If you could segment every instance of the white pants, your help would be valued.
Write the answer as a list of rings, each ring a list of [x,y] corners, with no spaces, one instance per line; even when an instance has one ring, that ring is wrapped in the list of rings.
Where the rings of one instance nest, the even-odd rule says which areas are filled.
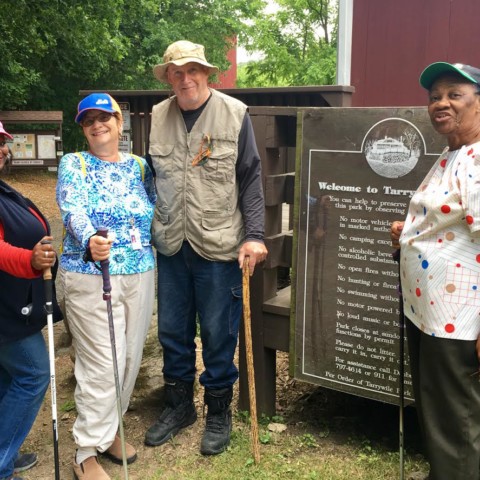
[[[118,415],[115,382],[107,308],[107,303],[103,298],[102,275],[90,275],[70,272],[60,269],[59,274],[65,293],[65,307],[75,352],[75,375],[77,383],[75,394],[77,418],[73,428],[74,439],[79,449],[104,452],[112,443],[118,428]],[[122,415],[126,412],[140,367],[145,339],[152,319],[155,286],[154,269],[144,273],[127,275],[114,275],[110,277],[112,289],[111,294],[112,313],[115,333],[116,352],[121,395]]]

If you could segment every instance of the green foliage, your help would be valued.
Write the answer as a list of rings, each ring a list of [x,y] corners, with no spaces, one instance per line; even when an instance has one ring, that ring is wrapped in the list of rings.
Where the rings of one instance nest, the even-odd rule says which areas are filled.
[[[280,8],[277,12],[263,16],[255,21],[255,28],[250,32],[251,36],[247,38],[241,37],[248,52],[261,52],[261,59],[243,66],[237,82],[238,87],[311,85],[334,84],[336,71],[336,32],[337,2],[332,0],[276,0]]]
[[[302,435],[301,440],[300,440],[302,445],[306,447],[315,448],[319,446],[317,441],[313,435],[309,433],[306,433]]]
[[[268,444],[271,442],[272,438],[272,436],[270,432],[269,431],[265,431],[259,434],[259,440],[261,444]]]
[[[156,51],[156,58],[152,65],[161,62],[161,56],[167,45],[177,40],[185,38],[205,45],[206,55],[210,62],[218,66],[223,71],[228,69],[229,65],[225,54],[231,46],[234,38],[240,31],[249,28],[244,21],[257,17],[259,13],[266,3],[262,0],[209,0],[205,1],[189,0],[164,0],[159,3],[160,23],[150,34],[149,45],[154,46]]]
[[[248,424],[250,421],[250,416],[249,411],[245,410],[238,410],[235,415],[235,418],[239,421],[243,423]]]
[[[70,412],[76,410],[75,400],[66,400],[60,407],[60,411],[63,412]]]
[[[229,66],[225,54],[236,37],[250,51],[263,51],[261,60],[240,68],[238,86],[268,86],[326,84],[333,83],[335,76],[336,44],[336,9],[334,0],[277,0],[279,10],[269,15],[260,14],[266,5],[266,0],[145,0],[35,0],[2,0],[0,47],[3,56],[0,68],[0,110],[60,110],[64,112],[63,140],[65,152],[81,149],[85,144],[81,130],[73,123],[80,90],[167,89],[152,76],[152,67],[161,62],[164,50],[173,41],[187,39],[205,45],[207,58],[224,72]]]
[[[379,450],[372,446],[368,440],[363,440],[357,456],[358,460],[367,464],[377,464],[382,461],[382,454]]]
[[[262,0],[104,0],[100,2],[93,0],[3,0],[2,7],[0,45],[3,57],[0,69],[0,110],[35,109],[60,110],[64,111],[64,151],[82,149],[84,141],[79,129],[73,122],[79,97],[79,90],[152,89],[165,88],[152,76],[152,67],[161,61],[164,50],[172,42],[183,38],[206,45],[207,57],[223,70],[229,67],[225,53],[246,19],[255,17],[264,4]]]
[[[259,425],[266,426],[271,422],[271,418],[265,414],[263,412],[258,419],[258,421]]]

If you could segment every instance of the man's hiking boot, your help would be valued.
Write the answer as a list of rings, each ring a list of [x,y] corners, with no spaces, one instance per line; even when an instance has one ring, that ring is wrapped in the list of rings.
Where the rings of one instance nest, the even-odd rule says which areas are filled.
[[[232,399],[233,391],[232,386],[227,388],[216,390],[206,389],[204,397],[205,404],[208,409],[207,413],[205,430],[202,438],[200,452],[204,455],[214,455],[223,452],[227,447],[230,441],[230,435],[232,428],[232,414],[230,408],[230,404]]]
[[[147,431],[145,437],[145,444],[149,446],[158,446],[165,443],[176,435],[179,430],[193,424],[197,419],[197,415],[193,401],[193,383],[189,383],[173,380],[172,381],[165,379],[165,408],[156,422]]]

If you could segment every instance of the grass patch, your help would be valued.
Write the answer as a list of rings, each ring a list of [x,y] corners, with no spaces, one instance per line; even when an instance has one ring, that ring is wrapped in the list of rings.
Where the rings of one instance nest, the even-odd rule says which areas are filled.
[[[209,457],[198,455],[183,455],[180,443],[174,456],[169,457],[167,463],[161,452],[158,453],[158,468],[152,475],[143,478],[151,480],[234,480],[290,479],[321,480],[345,480],[354,478],[358,480],[390,480],[399,477],[399,452],[385,451],[370,445],[367,441],[351,439],[347,444],[333,445],[324,441],[321,436],[308,433],[287,433],[277,434],[270,432],[270,442],[261,444],[261,459],[259,464],[255,465],[251,451],[249,426],[234,429],[230,446],[226,452],[220,455]],[[406,456],[405,472],[421,470],[427,471],[424,461]],[[260,436],[267,432],[266,428],[260,427]]]
[[[65,413],[68,412],[76,411],[76,407],[75,402],[74,400],[66,400],[60,407],[60,411]]]

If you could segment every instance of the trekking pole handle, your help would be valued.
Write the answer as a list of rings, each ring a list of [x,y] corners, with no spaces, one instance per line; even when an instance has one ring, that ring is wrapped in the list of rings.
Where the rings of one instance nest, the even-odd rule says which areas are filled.
[[[110,281],[109,266],[109,260],[107,259],[101,261],[100,264],[102,273],[103,283],[103,289],[105,294],[109,294],[112,290]],[[108,228],[104,227],[99,227],[97,231],[97,235],[107,238],[108,236]]]
[[[43,279],[46,280],[51,280],[52,278],[51,268],[49,267],[48,267],[44,269],[43,274]],[[43,245],[51,244],[53,242],[50,240],[41,240],[40,244],[41,243]]]

